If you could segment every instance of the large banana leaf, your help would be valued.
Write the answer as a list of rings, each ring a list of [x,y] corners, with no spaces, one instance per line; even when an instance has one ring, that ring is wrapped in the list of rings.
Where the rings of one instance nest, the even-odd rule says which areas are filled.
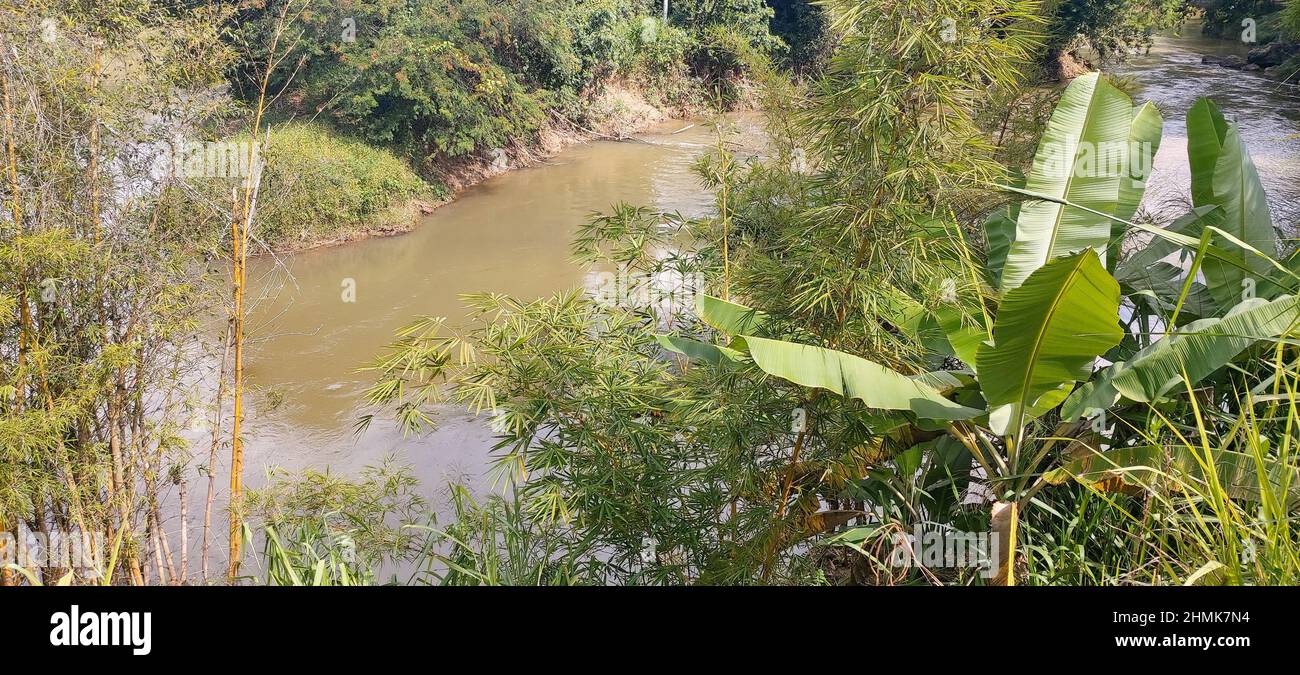
[[[809,345],[745,336],[743,340],[754,361],[764,372],[804,386],[826,389],[842,396],[859,399],[870,408],[910,411],[922,418],[948,420],[968,419],[981,415],[983,411],[963,406],[946,399],[936,390],[918,379],[912,379],[884,366],[847,353]]]
[[[977,354],[980,343],[989,337],[981,319],[973,318],[970,323],[964,321],[962,313],[958,308],[951,306],[944,306],[934,312],[935,319],[943,331],[952,356],[956,357],[973,369],[977,367]]]
[[[1067,459],[1057,468],[1043,473],[1043,479],[1051,485],[1060,485],[1072,479],[1080,483],[1103,491],[1116,492],[1126,491],[1134,487],[1149,487],[1165,465],[1164,449],[1156,445],[1143,445],[1116,448],[1105,451],[1087,449],[1077,457]]]
[[[1209,245],[1204,248],[1203,252],[1207,260],[1212,258],[1239,269],[1245,267],[1244,258],[1251,258],[1281,274],[1272,273],[1277,279],[1288,278],[1300,283],[1300,273],[1277,261],[1274,254],[1264,252],[1223,229],[1200,220],[1203,227],[1202,235],[1209,233],[1217,239],[1221,237],[1228,246]],[[1140,230],[1189,250],[1200,251],[1202,244],[1200,239],[1150,224],[1131,221],[1124,221],[1115,216],[1052,196],[1004,185],[999,187],[1007,191],[1021,194],[1031,199],[1057,203],[1091,212],[1108,220],[1122,222],[1126,227]]]
[[[1224,211],[1223,229],[1234,237],[1271,256],[1276,256],[1277,242],[1265,193],[1258,174],[1235,124],[1227,123],[1215,105],[1206,98],[1196,102],[1188,114],[1188,149],[1192,178],[1192,193],[1194,206],[1217,205]],[[1224,308],[1243,298],[1243,284],[1248,275],[1257,281],[1264,278],[1271,265],[1241,248],[1229,249],[1235,260],[1206,259],[1202,268],[1210,293]],[[1222,243],[1221,237],[1217,234],[1211,241]]]
[[[1020,210],[1020,202],[1015,202],[999,208],[988,215],[984,222],[986,250],[985,278],[993,288],[999,287],[1002,271],[1016,231],[1016,225]]]
[[[1256,341],[1271,338],[1296,328],[1300,318],[1300,300],[1295,296],[1285,296],[1272,301],[1256,298],[1239,303],[1222,318],[1203,319],[1190,323],[1178,333],[1160,340],[1138,352],[1128,361],[1113,364],[1075,392],[1062,406],[1062,417],[1068,421],[1111,406],[1121,395],[1132,401],[1151,402],[1175,390],[1183,390],[1184,375],[1193,384],[1222,367]]]
[[[1194,318],[1213,316],[1217,311],[1217,304],[1202,284],[1193,282],[1184,298],[1183,294],[1186,272],[1182,267],[1165,262],[1156,262],[1143,267],[1122,264],[1116,271],[1115,276],[1126,296],[1135,301],[1142,299],[1155,316],[1169,317],[1176,306],[1179,310],[1179,316]],[[1177,304],[1182,297],[1182,305]]]
[[[702,321],[720,332],[732,335],[756,331],[765,323],[768,317],[764,312],[701,293],[696,300],[697,314]],[[716,365],[726,361],[737,361],[743,359],[743,353],[734,349],[683,337],[668,335],[656,335],[656,341],[665,349],[685,356],[693,360],[703,361]]]
[[[983,393],[990,407],[1012,405],[1011,430],[1019,426],[1018,419],[1046,394],[1067,384],[1087,379],[1096,358],[1120,342],[1123,333],[1118,321],[1119,286],[1103,267],[1095,251],[1086,250],[1071,256],[1055,260],[1033,273],[1023,284],[1007,293],[1000,306],[993,330],[993,344],[981,344],[977,359]]]
[[[1174,241],[1154,236],[1144,245],[1134,250],[1120,263],[1115,272],[1117,277],[1127,274],[1125,268],[1140,269],[1169,258],[1174,253],[1185,250],[1185,247]],[[1222,209],[1214,205],[1196,207],[1163,228],[1163,232],[1191,236],[1189,232],[1197,235],[1206,227],[1222,227],[1224,220]],[[1128,223],[1116,223],[1126,228]]]
[[[697,296],[696,308],[698,317],[710,326],[723,333],[734,335],[753,333],[768,320],[767,313],[705,294]]]
[[[730,348],[703,342],[689,338],[667,335],[655,335],[656,339],[660,346],[669,351],[684,355],[692,360],[704,361],[713,365],[717,365],[726,361],[738,361],[743,357],[742,353]]]
[[[1142,196],[1140,187],[1121,178],[1130,173],[1128,152],[1130,133],[1148,134],[1152,113],[1142,113],[1140,128],[1135,132],[1133,106],[1130,98],[1094,73],[1076,78],[1063,93],[1040,144],[1025,186],[1026,192],[1039,193],[1088,208],[1082,209],[1056,201],[1035,201],[1022,204],[1015,235],[1000,276],[1003,290],[1020,286],[1035,270],[1056,258],[1091,247],[1106,255],[1114,222],[1093,212],[1114,215]]]
[[[1121,175],[1119,198],[1115,215],[1124,220],[1132,219],[1142,199],[1148,178],[1161,142],[1163,119],[1159,111],[1151,102],[1147,102],[1136,111],[1129,132],[1126,170]],[[1126,226],[1115,220],[1111,225],[1110,243],[1106,258],[1108,269],[1114,271],[1121,254],[1126,232]]]
[[[1275,494],[1287,490],[1285,501],[1289,505],[1300,499],[1300,468],[1290,463],[1264,457],[1260,463],[1250,454],[1219,448],[1193,450],[1185,446],[1142,445],[1104,450],[1089,450],[1065,462],[1058,468],[1044,473],[1043,477],[1049,484],[1059,485],[1071,479],[1105,492],[1130,492],[1136,489],[1149,489],[1162,482],[1170,490],[1202,491],[1207,478],[1202,461],[1209,461],[1219,482],[1231,498],[1258,502],[1265,483]],[[1266,472],[1262,479],[1258,469],[1261,463]],[[1163,476],[1171,477],[1172,481],[1160,481]]]
[[[1216,164],[1224,143],[1228,127],[1226,120],[1217,106],[1209,98],[1199,98],[1188,110],[1186,119],[1188,154],[1191,176],[1191,191],[1194,204],[1207,204],[1213,201],[1213,180]]]

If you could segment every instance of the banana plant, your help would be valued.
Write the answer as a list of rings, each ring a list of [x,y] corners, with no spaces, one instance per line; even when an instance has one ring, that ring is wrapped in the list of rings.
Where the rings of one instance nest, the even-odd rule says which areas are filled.
[[[1213,101],[1203,98],[1195,102],[1187,114],[1188,142],[1188,158],[1191,169],[1191,195],[1194,206],[1218,206],[1222,211],[1224,223],[1222,227],[1236,239],[1272,256],[1276,255],[1277,242],[1264,189],[1236,125],[1228,122]],[[1202,269],[1212,296],[1225,308],[1263,279],[1270,270],[1268,263],[1243,248],[1231,248],[1232,260],[1208,259]],[[1212,240],[1221,244],[1227,235]]]
[[[906,374],[862,357],[772,334],[769,318],[760,311],[705,295],[696,305],[700,318],[730,340],[724,345],[678,336],[660,336],[664,349],[724,367],[754,367],[771,376],[862,403],[900,424],[948,434],[968,450],[996,494],[991,528],[1001,537],[996,583],[1012,584],[1019,513],[1036,491],[1068,474],[1094,485],[1097,469],[1079,463],[1079,447],[1113,454],[1112,459],[1158,461],[1159,452],[1139,452],[1095,431],[1085,421],[1115,408],[1159,404],[1220,371],[1258,341],[1292,334],[1300,321],[1300,298],[1279,292],[1298,276],[1272,258],[1277,248],[1258,176],[1238,133],[1210,101],[1198,101],[1189,114],[1189,161],[1192,165],[1194,210],[1166,228],[1133,222],[1161,133],[1160,113],[1149,104],[1138,107],[1097,73],[1078,78],[1062,94],[1023,186],[1006,188],[1030,199],[993,214],[986,223],[987,257],[978,277],[988,282],[980,313],[967,313],[953,303],[935,308],[912,302],[922,317],[884,317],[909,331],[927,322],[938,325],[944,339],[926,341],[919,330],[913,336],[959,362],[955,369]],[[1120,261],[1123,239],[1134,229],[1154,235],[1150,244]],[[1242,297],[1243,278],[1270,281],[1274,297]],[[1045,462],[1060,459],[1057,470],[1044,471]]]

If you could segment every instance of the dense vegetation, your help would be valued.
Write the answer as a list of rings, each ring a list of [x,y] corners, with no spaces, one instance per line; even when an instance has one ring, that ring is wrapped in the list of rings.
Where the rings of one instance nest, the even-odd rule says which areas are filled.
[[[1089,46],[1103,58],[1119,55],[1129,48],[1149,46],[1153,32],[1179,25],[1185,11],[1185,3],[1174,0],[1160,0],[1156,2],[1140,2],[1132,0],[1087,0],[1080,2],[1057,2],[1051,18],[1049,48],[1067,51]]]
[[[391,152],[333,134],[319,125],[294,122],[274,126],[265,136],[265,148],[261,154],[266,163],[262,189],[276,198],[263,202],[259,210],[259,237],[280,249],[334,243],[374,233],[404,232],[414,225],[420,208],[427,208],[423,202],[446,198],[446,193],[429,186],[403,160]],[[223,230],[214,220],[226,216],[206,209],[180,186],[174,186],[167,202],[189,219],[202,223],[208,232],[218,233]],[[185,187],[197,190],[205,200],[228,200],[230,195],[218,192],[229,189],[227,182],[204,181]],[[231,137],[234,144],[249,143],[249,136]]]
[[[232,42],[248,51],[240,67],[256,71],[266,60],[270,34],[286,6],[296,12],[292,48],[282,57],[298,64],[272,73],[271,90],[283,91],[288,113],[323,116],[367,142],[394,148],[429,168],[496,149],[528,144],[557,118],[588,126],[586,99],[617,77],[641,88],[658,103],[684,111],[699,108],[709,96],[735,97],[729,86],[743,67],[744,51],[771,52],[781,45],[768,31],[769,10],[761,0],[685,0],[672,3],[668,26],[656,19],[659,4],[650,0],[562,0],[555,2],[464,0],[376,1],[334,6],[294,7],[294,2],[270,2],[232,15]],[[238,73],[235,82],[255,81],[254,73]]]
[[[93,569],[5,566],[3,580],[153,583],[371,584],[388,580],[442,584],[1091,584],[1296,583],[1300,536],[1291,524],[1296,505],[1298,258],[1272,212],[1238,125],[1208,98],[1175,112],[1139,103],[1102,73],[1083,74],[1061,89],[1041,86],[1043,60],[1082,48],[1113,57],[1172,23],[1182,4],[997,0],[672,1],[667,26],[656,19],[660,2],[449,0],[231,3],[182,12],[135,0],[43,14],[25,8],[0,8],[4,172],[0,280],[0,530],[104,532]],[[418,317],[369,368],[372,416],[395,416],[409,433],[428,431],[440,406],[459,405],[491,418],[504,492],[478,503],[456,485],[441,523],[405,467],[381,466],[354,477],[276,474],[263,491],[242,490],[246,262],[251,252],[339,237],[394,220],[412,198],[442,196],[440,179],[499,150],[528,153],[547,129],[594,127],[600,91],[627,87],[675,109],[726,108],[749,96],[761,107],[767,135],[763,158],[736,157],[726,123],[695,170],[717,199],[712,215],[693,219],[621,203],[579,229],[573,256],[656,278],[696,280],[674,304],[568,292],[541,299],[472,294],[466,325]],[[1159,219],[1141,208],[1146,179],[1168,115],[1185,115],[1191,188],[1181,217]],[[976,566],[897,562],[899,536],[920,531],[989,535],[999,547]],[[164,485],[176,486],[182,520],[196,485],[206,492],[201,544],[162,528]],[[168,154],[178,133],[247,164],[213,172],[210,154]],[[212,555],[211,513],[228,522],[229,567],[209,571]],[[213,501],[218,454],[231,456],[229,514]],[[215,401],[189,401],[185,383],[209,377]],[[181,429],[210,435],[195,448]]]
[[[1269,260],[1282,254],[1258,179],[1236,130],[1208,100],[1187,111],[1193,184],[1190,214],[1160,227],[1132,220],[1142,198],[1142,162],[1159,144],[1162,116],[1093,74],[1075,81],[1057,104],[1017,203],[980,222],[991,188],[1009,178],[976,120],[985,118],[972,82],[1013,87],[1034,53],[1032,5],[880,5],[844,2],[833,5],[845,37],[822,80],[793,109],[771,108],[775,159],[741,169],[723,152],[700,167],[719,193],[719,216],[687,223],[627,206],[593,222],[575,244],[578,255],[659,273],[686,268],[704,271],[712,294],[666,318],[652,307],[609,308],[575,294],[530,302],[487,296],[473,300],[483,318],[471,332],[452,335],[432,320],[416,323],[376,366],[384,376],[371,395],[415,429],[428,422],[425,405],[450,399],[498,415],[502,474],[526,478],[479,538],[458,534],[449,583],[483,583],[472,564],[530,568],[536,581],[574,583],[807,583],[839,568],[837,582],[1288,583],[1295,579],[1293,434],[1295,376],[1283,337],[1296,329],[1295,272]],[[991,580],[972,571],[888,565],[898,535],[919,527],[993,532],[1004,545]],[[1113,173],[1098,172],[1082,158],[1109,143],[1138,149]],[[939,39],[945,15],[1000,29],[949,45]],[[564,565],[556,569],[529,547],[497,545],[504,526],[510,542],[563,539]],[[664,262],[653,251],[684,239],[697,245]],[[811,174],[787,161],[794,148],[813,149]],[[930,18],[900,35],[901,16]],[[1180,251],[1191,270],[1161,260]],[[1065,172],[1053,167],[1066,147]]]

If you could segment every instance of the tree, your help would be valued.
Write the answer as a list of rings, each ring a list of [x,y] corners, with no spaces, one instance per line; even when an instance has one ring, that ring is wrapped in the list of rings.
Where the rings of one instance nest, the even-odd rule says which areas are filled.
[[[37,532],[61,532],[83,537],[93,562],[77,576],[111,575],[107,554],[121,552],[119,570],[132,583],[180,583],[184,578],[161,520],[159,493],[165,480],[188,481],[189,456],[176,434],[184,396],[178,390],[188,368],[181,358],[210,299],[207,280],[192,273],[214,237],[186,219],[178,218],[152,188],[161,183],[184,183],[180,173],[155,173],[159,164],[170,167],[172,132],[221,117],[198,93],[216,87],[229,56],[215,35],[222,15],[213,7],[178,16],[147,3],[117,2],[59,10],[11,5],[0,8],[0,87],[3,91],[4,214],[0,221],[0,355],[0,523]],[[28,573],[64,575],[57,563]]]

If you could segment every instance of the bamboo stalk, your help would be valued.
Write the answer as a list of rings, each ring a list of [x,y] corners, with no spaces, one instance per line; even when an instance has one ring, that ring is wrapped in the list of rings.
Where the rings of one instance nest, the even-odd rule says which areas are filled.
[[[202,578],[205,583],[209,580],[209,560],[211,519],[214,496],[217,455],[220,442],[223,419],[222,415],[226,383],[226,369],[233,342],[233,322],[228,321],[224,347],[218,374],[218,385],[215,406],[215,419],[212,433],[208,466],[208,476],[201,549],[201,570]]]
[[[242,545],[242,500],[243,446],[241,435],[243,415],[243,355],[247,252],[261,175],[257,149],[263,118],[267,105],[266,99],[270,77],[277,64],[276,55],[285,26],[286,18],[292,3],[286,2],[277,20],[261,81],[251,130],[248,154],[248,175],[245,179],[242,210],[232,218],[232,282],[234,289],[234,375],[233,380],[232,459],[229,504],[229,533],[230,553],[227,580],[232,584],[238,576]]]

